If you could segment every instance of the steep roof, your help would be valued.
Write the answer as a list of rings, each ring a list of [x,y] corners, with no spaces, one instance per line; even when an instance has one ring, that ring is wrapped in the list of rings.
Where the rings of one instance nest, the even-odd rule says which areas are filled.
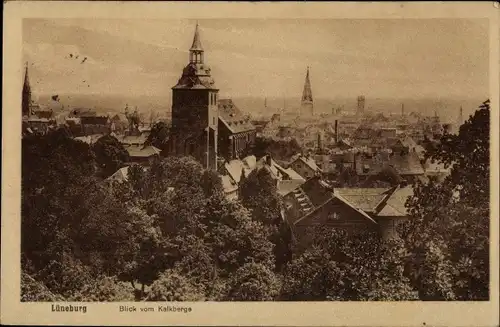
[[[197,22],[195,29],[195,31],[192,45],[190,49],[190,51],[203,51],[202,45],[201,44],[201,40],[199,30],[199,26]]]
[[[322,204],[330,198],[332,197],[333,192],[333,188],[318,177],[313,177],[302,184],[300,188],[301,188],[310,200],[315,207]]]
[[[304,183],[304,180],[295,179],[293,180],[282,180],[278,181],[278,183],[277,192],[282,196],[284,196],[295,190],[298,187]]]
[[[314,171],[319,171],[319,172],[323,171],[318,167],[315,161],[312,157],[306,157],[301,155],[295,160],[299,160],[301,161]]]
[[[219,116],[219,120],[228,128],[230,132],[234,134],[241,133],[247,131],[251,131],[255,130],[255,126],[249,121],[244,117],[243,113],[239,110],[231,99],[221,99],[218,104]]]
[[[128,174],[129,166],[125,166],[127,167],[123,167],[116,171],[114,174],[107,178],[107,180],[114,180],[120,182],[124,182],[128,180]]]
[[[388,195],[384,193],[388,190],[385,188],[335,188],[334,193],[340,196],[348,201],[358,209],[368,212],[375,212],[377,207],[386,196]]]
[[[406,207],[406,202],[409,197],[413,196],[413,189],[410,185],[406,187],[397,187],[390,190],[386,192],[387,196],[377,209],[377,216],[388,217],[408,216],[408,210]]]

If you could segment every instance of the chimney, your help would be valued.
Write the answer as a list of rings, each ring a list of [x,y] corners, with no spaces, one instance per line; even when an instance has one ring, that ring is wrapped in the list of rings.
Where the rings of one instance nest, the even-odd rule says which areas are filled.
[[[338,120],[335,120],[335,143],[337,144],[339,140],[338,139]]]
[[[268,154],[266,158],[266,163],[268,166],[272,166],[272,159],[271,155]]]
[[[318,132],[317,139],[318,145],[318,149],[320,150],[322,149],[321,138],[321,134],[322,133]]]

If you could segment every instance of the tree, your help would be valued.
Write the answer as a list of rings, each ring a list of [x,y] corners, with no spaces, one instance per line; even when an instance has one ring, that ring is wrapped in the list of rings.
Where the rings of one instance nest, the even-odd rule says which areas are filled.
[[[243,179],[240,183],[240,193],[242,204],[251,211],[253,220],[263,223],[269,230],[270,239],[274,245],[275,265],[276,270],[280,271],[283,266],[291,257],[291,251],[290,247],[291,235],[288,225],[284,220],[282,214],[282,209],[283,205],[281,196],[278,194],[276,182],[267,168],[263,168],[252,171],[247,178]]]
[[[191,283],[189,279],[185,277],[176,270],[169,269],[162,273],[156,281],[152,284],[151,289],[146,298],[147,301],[167,301],[171,302],[178,301],[200,301],[204,300],[204,294]]]
[[[72,251],[73,244],[70,238],[78,227],[79,216],[75,213],[75,209],[79,207],[90,186],[96,185],[94,155],[87,144],[72,140],[64,130],[57,130],[46,135],[23,138],[22,151],[22,197],[21,220],[21,252],[31,263],[35,271],[43,269],[57,256],[62,254],[62,250]]]
[[[385,182],[391,185],[392,186],[396,186],[401,184],[402,183],[402,179],[397,170],[392,166],[384,166],[380,172],[379,173],[377,177],[378,180]]]
[[[302,301],[347,300],[411,300],[417,298],[408,281],[403,275],[405,254],[402,245],[395,242],[386,243],[382,242],[378,234],[373,232],[364,232],[350,233],[340,230],[333,231],[323,227],[315,227],[308,231],[315,234],[312,246],[288,264],[285,270],[284,275],[282,296],[283,300]]]
[[[303,151],[303,150],[295,138],[288,140],[277,140],[270,138],[261,137],[257,137],[254,145],[251,152],[255,155],[258,159],[266,155],[270,155],[274,158],[281,161],[288,161],[294,155]]]
[[[54,294],[42,283],[36,280],[28,274],[22,271],[21,276],[21,284],[20,282],[21,290],[21,302],[37,302],[41,301],[46,302],[65,301],[62,297]]]
[[[279,295],[281,286],[279,280],[272,270],[264,265],[251,262],[249,262],[238,269],[230,279],[227,300],[234,301],[271,301],[276,299]]]
[[[246,263],[253,262],[260,263],[272,269],[274,265],[273,245],[269,240],[269,232],[262,223],[252,220],[249,212],[239,203],[223,199],[211,199],[207,206],[207,211],[203,219],[204,226],[207,226],[205,239],[212,249],[214,261],[221,276],[228,276]]]
[[[431,300],[453,299],[460,300],[485,300],[489,298],[489,159],[489,100],[482,104],[476,112],[460,128],[459,135],[444,135],[438,144],[427,149],[426,157],[443,163],[451,168],[451,174],[440,183],[433,180],[426,184],[417,182],[414,186],[414,196],[409,199],[407,205],[413,218],[401,230],[411,255],[409,265],[409,273],[414,284],[418,287],[421,298]]]
[[[161,150],[163,155],[168,149],[168,143],[170,135],[170,127],[167,123],[163,122],[157,122],[153,126],[149,135],[146,142],[147,145],[152,145]]]
[[[121,282],[116,279],[116,277],[108,277],[104,276],[96,279],[94,282],[84,286],[78,293],[69,299],[70,301],[89,302],[119,302],[134,301],[134,288],[127,284]]]
[[[281,204],[282,200],[277,192],[276,180],[271,175],[270,171],[265,167],[263,168],[253,170],[240,186],[240,192],[242,203],[247,209],[251,210],[253,219],[259,221],[268,226],[277,223],[277,221],[281,220]]]
[[[99,138],[96,143],[92,147],[92,149],[95,154],[96,160],[102,172],[102,176],[106,178],[111,175],[124,165],[124,163],[128,161],[129,157],[128,153],[121,143],[112,135],[106,135]]]

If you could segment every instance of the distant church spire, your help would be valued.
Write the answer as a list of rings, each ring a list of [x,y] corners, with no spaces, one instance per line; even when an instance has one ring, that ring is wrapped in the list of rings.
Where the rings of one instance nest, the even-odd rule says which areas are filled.
[[[22,115],[24,116],[28,116],[30,115],[31,95],[31,89],[29,81],[28,70],[28,62],[26,62],[25,72],[23,88],[22,95]]]
[[[309,67],[307,67],[307,71],[305,81],[302,97],[301,103],[301,107],[304,109],[309,109],[311,115],[315,114],[314,113],[313,108],[313,100],[311,86],[309,72]]]
[[[203,63],[203,55],[204,51],[202,46],[201,43],[200,37],[199,26],[198,21],[196,24],[194,36],[192,45],[190,49],[190,62],[193,63]]]

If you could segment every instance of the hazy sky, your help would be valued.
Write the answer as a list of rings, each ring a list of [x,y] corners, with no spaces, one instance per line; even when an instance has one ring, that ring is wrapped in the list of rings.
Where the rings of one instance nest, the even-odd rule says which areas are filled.
[[[369,97],[473,97],[486,98],[488,94],[489,39],[487,20],[421,19],[407,20],[355,20],[351,19],[319,20],[199,19],[202,44],[205,50],[205,60],[211,67],[216,84],[223,96],[296,97],[301,95],[307,66],[311,67],[311,82],[314,97],[332,98],[339,97],[352,97],[363,94]],[[195,20],[141,20],[63,19],[51,20],[25,19],[23,27],[24,60],[30,61],[30,78],[35,93],[94,93],[160,95],[170,94],[188,60],[188,50],[192,42]],[[79,55],[79,60],[69,58],[70,53]],[[89,59],[81,64],[83,56]]]

